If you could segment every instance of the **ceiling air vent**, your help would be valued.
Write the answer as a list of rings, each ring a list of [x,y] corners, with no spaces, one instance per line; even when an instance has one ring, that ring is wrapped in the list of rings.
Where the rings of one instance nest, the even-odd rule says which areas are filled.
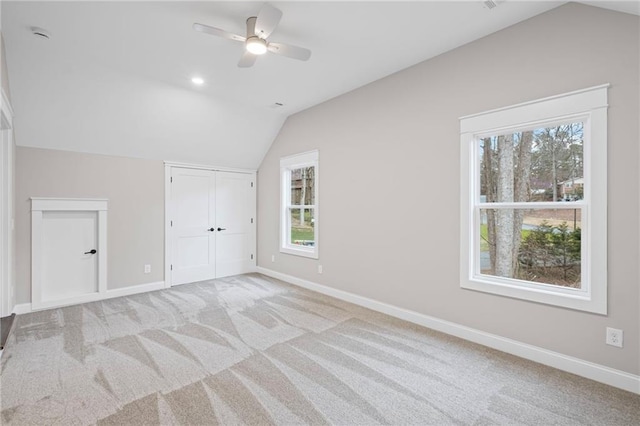
[[[483,1],[484,6],[488,9],[490,10],[498,6],[498,4],[505,0],[485,0],[487,1]]]

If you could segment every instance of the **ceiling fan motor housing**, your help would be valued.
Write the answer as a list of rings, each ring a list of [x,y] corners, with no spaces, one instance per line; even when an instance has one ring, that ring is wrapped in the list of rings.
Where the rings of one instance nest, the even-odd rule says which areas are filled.
[[[259,55],[266,53],[267,49],[267,45],[266,41],[257,34],[255,28],[257,17],[251,17],[246,20],[247,29],[247,33],[245,45],[247,51],[254,54]]]

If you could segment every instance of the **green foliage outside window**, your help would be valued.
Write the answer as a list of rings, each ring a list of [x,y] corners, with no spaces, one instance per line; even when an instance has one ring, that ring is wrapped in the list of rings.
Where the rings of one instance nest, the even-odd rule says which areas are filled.
[[[549,225],[548,221],[544,221],[524,237],[518,254],[519,266],[519,278],[530,281],[550,283],[570,287],[580,288],[581,266],[581,231],[579,227],[574,230],[570,229],[566,222],[556,226]]]

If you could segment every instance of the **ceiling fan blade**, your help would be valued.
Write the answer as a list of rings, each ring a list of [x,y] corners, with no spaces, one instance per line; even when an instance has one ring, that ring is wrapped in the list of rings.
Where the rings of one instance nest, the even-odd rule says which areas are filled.
[[[267,45],[267,50],[273,53],[288,57],[294,59],[305,61],[309,59],[311,55],[311,51],[308,49],[286,44],[272,42]]]
[[[257,55],[255,55],[247,51],[245,51],[238,64],[238,67],[243,68],[252,67],[256,61],[257,57]]]
[[[259,38],[265,39],[274,31],[280,20],[282,16],[282,12],[278,9],[265,3],[262,8],[258,14],[257,19],[255,25],[255,33]]]
[[[231,33],[221,29],[198,23],[194,23],[192,28],[196,31],[224,38],[236,41],[244,42],[246,39],[245,37]]]

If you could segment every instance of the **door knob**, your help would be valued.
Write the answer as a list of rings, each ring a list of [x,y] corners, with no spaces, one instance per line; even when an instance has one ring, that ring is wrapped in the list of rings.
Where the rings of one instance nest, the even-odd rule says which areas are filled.
[[[222,228],[218,227],[217,230],[220,231],[226,230],[226,228]]]
[[[87,252],[84,252],[84,254],[93,254],[97,253],[97,250],[95,249],[93,249]]]
[[[207,231],[212,232],[216,231],[214,230],[216,229],[212,227],[212,228],[207,229]]]

